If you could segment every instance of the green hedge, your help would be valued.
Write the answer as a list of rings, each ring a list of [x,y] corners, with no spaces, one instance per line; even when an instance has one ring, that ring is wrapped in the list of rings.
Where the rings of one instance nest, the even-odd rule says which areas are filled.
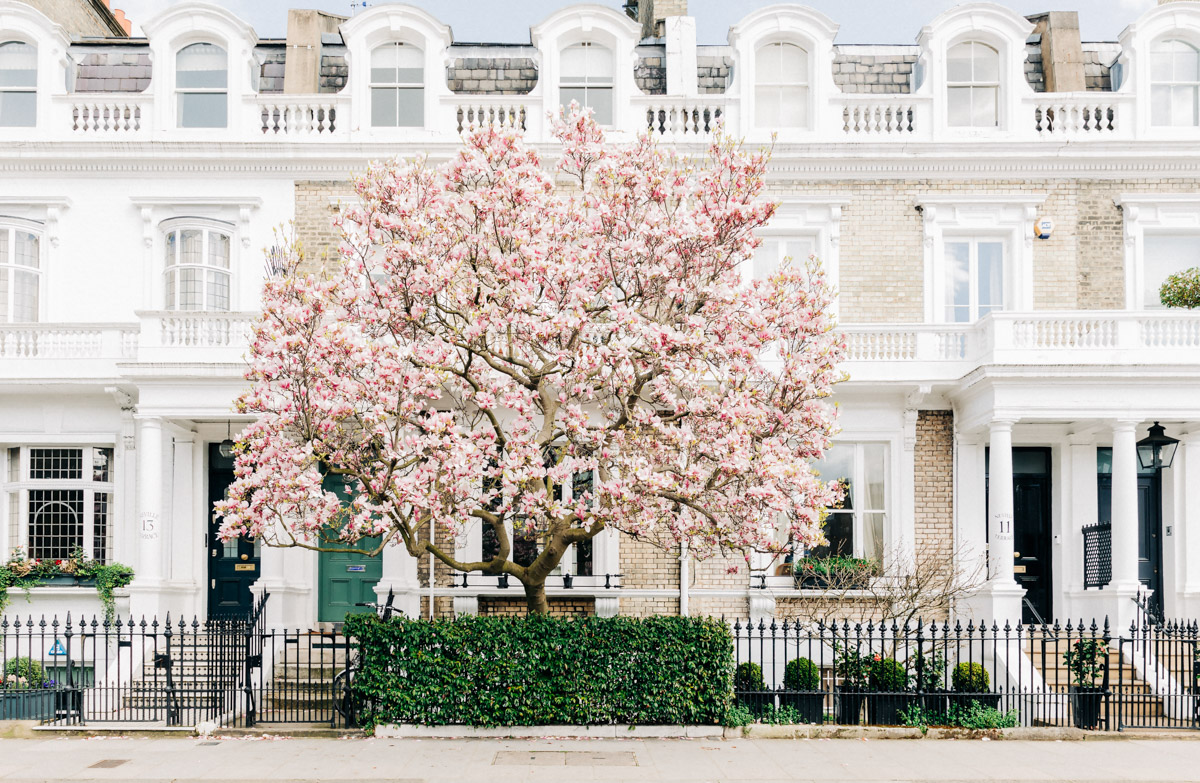
[[[639,724],[722,724],[731,705],[733,642],[728,626],[719,620],[675,617],[627,618],[504,618],[468,617],[433,622],[398,618],[385,622],[372,615],[349,615],[345,630],[359,645],[359,668],[352,685],[364,712],[359,717],[367,727],[382,723],[473,726]]]

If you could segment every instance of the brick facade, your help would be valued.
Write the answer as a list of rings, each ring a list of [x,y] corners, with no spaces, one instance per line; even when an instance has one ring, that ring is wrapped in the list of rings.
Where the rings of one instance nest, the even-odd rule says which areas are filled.
[[[914,460],[915,526],[915,550],[922,553],[936,552],[943,556],[946,562],[951,562],[954,550],[953,443],[953,411],[919,411],[918,416]]]
[[[522,617],[527,614],[527,604],[524,599],[480,597],[478,604],[479,616]],[[549,615],[555,617],[589,616],[595,614],[595,602],[593,598],[549,598]]]

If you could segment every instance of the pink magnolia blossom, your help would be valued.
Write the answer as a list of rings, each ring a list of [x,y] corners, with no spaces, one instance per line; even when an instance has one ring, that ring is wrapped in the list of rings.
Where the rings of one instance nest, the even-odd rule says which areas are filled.
[[[252,388],[238,401],[241,410],[259,414],[239,444],[231,496],[219,505],[223,536],[259,535],[270,544],[370,551],[398,543],[415,557],[430,553],[456,570],[512,574],[525,585],[532,610],[545,610],[544,581],[569,547],[610,528],[668,548],[684,542],[700,558],[718,551],[779,551],[782,542],[817,543],[823,511],[841,500],[840,486],[819,480],[809,465],[829,446],[836,410],[828,401],[845,347],[828,314],[831,296],[817,262],[786,264],[767,280],[744,283],[740,271],[759,243],[753,233],[770,219],[775,205],[762,196],[766,157],[719,138],[702,160],[687,160],[645,138],[624,146],[608,145],[588,112],[571,112],[556,123],[561,163],[552,171],[513,133],[484,129],[470,133],[457,157],[438,167],[395,161],[373,163],[354,185],[361,204],[341,219],[341,263],[319,274],[299,274],[300,253],[292,247],[287,272],[267,282],[250,354]],[[459,560],[452,540],[472,523],[494,528],[501,554],[489,560]],[[509,560],[514,531],[538,537],[540,554],[530,567]],[[591,489],[567,500],[557,489],[590,470]],[[349,502],[332,490],[330,474],[343,478]]]

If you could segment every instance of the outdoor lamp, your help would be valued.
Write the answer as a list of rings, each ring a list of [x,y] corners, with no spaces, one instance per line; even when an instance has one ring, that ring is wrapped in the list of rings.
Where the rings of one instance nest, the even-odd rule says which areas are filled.
[[[1137,449],[1139,462],[1142,468],[1148,470],[1152,469],[1156,470],[1170,467],[1178,445],[1179,441],[1165,434],[1165,429],[1157,421],[1149,429],[1149,436],[1137,442]]]
[[[224,458],[231,458],[234,454],[234,442],[231,438],[231,424],[227,421],[227,438],[220,443],[218,447],[219,454]]]

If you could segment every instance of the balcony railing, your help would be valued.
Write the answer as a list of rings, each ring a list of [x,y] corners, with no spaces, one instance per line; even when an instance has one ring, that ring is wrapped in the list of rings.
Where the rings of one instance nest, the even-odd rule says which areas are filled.
[[[138,313],[141,323],[137,354],[138,362],[188,362],[239,363],[243,362],[257,312],[199,312],[143,311]]]
[[[337,135],[344,136],[344,127],[347,117],[348,101],[338,96],[328,95],[260,95],[254,100],[251,115],[252,124],[267,138],[280,137],[294,138],[301,137],[314,138],[318,137],[327,138]],[[339,126],[339,111],[342,118],[342,126]]]
[[[1127,127],[1132,124],[1132,103],[1129,96],[1098,92],[1069,92],[1065,93],[1041,93],[1028,105],[1032,105],[1034,128],[1039,137],[1075,140],[1093,138],[1111,138],[1128,136]]]
[[[121,139],[138,137],[148,134],[152,127],[152,115],[153,105],[151,96],[140,94],[98,94],[77,94],[64,96],[60,99],[59,108],[64,109],[67,115],[65,123],[70,134],[74,136]]]
[[[920,134],[928,134],[931,126],[928,115],[929,99],[910,95],[884,95],[862,94],[840,96],[833,109],[836,115],[840,110],[843,132],[846,139],[859,141],[894,140],[912,140]]]
[[[721,127],[732,133],[734,128],[728,127],[735,113],[727,108],[729,102],[722,95],[706,95],[693,98],[684,98],[665,96],[637,96],[633,101],[633,115],[638,132],[645,132],[653,137],[668,141],[683,142],[708,140]]]

